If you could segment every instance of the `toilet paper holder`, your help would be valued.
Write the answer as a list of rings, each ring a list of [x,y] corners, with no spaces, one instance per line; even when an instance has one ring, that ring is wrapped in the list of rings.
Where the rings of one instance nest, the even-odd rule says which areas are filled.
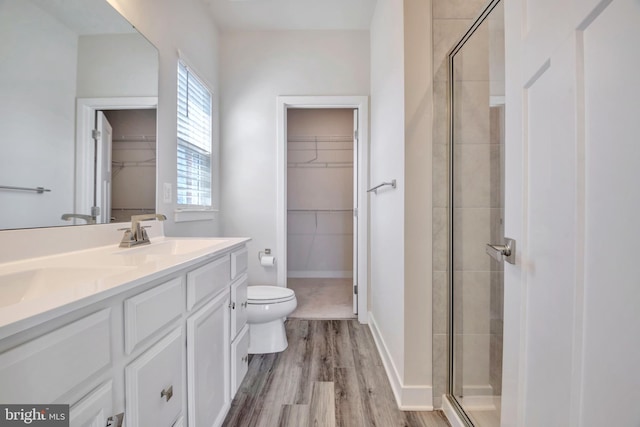
[[[263,251],[259,251],[258,253],[258,257],[260,261],[261,260],[263,256],[267,255],[271,255],[271,249],[267,248]]]

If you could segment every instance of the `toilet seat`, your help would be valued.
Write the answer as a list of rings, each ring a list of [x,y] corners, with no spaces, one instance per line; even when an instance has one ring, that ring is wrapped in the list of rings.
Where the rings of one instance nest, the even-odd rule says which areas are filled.
[[[295,294],[292,289],[276,286],[267,286],[258,285],[254,286],[247,286],[247,292],[248,304],[258,305],[263,304],[269,304],[280,303],[290,301],[295,298]]]

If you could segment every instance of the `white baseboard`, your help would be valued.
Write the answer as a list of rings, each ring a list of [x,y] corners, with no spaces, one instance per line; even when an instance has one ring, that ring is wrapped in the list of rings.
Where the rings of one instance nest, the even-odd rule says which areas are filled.
[[[369,311],[368,316],[369,320],[368,324],[371,331],[377,348],[383,362],[383,365],[390,382],[395,399],[400,410],[407,411],[433,411],[433,388],[429,386],[404,385],[382,336],[375,321],[373,314]]]
[[[353,278],[353,271],[288,271],[287,276],[289,278]]]

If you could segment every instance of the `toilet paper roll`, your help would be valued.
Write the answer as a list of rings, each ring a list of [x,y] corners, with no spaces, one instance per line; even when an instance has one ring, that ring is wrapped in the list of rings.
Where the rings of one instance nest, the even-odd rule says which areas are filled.
[[[275,265],[275,261],[276,261],[274,256],[270,256],[264,255],[260,258],[260,262],[262,266],[270,267]]]

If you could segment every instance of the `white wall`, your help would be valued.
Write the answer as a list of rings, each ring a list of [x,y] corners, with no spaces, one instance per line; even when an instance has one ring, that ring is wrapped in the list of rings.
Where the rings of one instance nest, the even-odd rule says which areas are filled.
[[[127,34],[85,35],[79,37],[78,49],[77,94],[78,98],[99,97],[138,96],[158,96],[158,51],[144,37],[137,33]]]
[[[222,140],[224,144],[221,150],[221,216],[224,236],[248,236],[254,238],[249,244],[249,276],[252,284],[274,284],[276,280],[276,269],[259,266],[257,252],[270,247],[277,258],[283,256],[276,251],[276,123],[276,98],[282,95],[367,95],[369,91],[369,33],[364,31],[273,31],[269,32],[238,32],[224,33],[221,38],[221,85],[224,89],[221,101]]]
[[[432,350],[432,261],[432,196],[429,191],[432,181],[432,143],[431,128],[433,121],[431,2],[422,0],[382,0],[377,3],[371,28],[371,185],[397,179],[397,190],[388,189],[371,196],[370,212],[371,326],[385,364],[397,402],[402,409],[429,410],[433,406]]]
[[[218,81],[218,32],[207,6],[199,0],[183,0],[179,1],[165,0],[107,0],[158,48],[160,69],[158,91],[159,95],[158,116],[158,180],[157,197],[159,201],[159,213],[167,214],[168,220],[164,222],[167,235],[178,236],[216,236],[219,231],[219,218],[213,220],[175,223],[172,218],[176,207],[176,145],[177,73],[178,50],[200,77],[205,80],[213,93],[214,125],[214,152],[219,143],[219,118],[218,111],[220,87]],[[163,203],[163,183],[171,183],[173,190],[172,203]],[[219,177],[214,173],[214,195],[219,191]],[[219,160],[214,157],[214,165]]]
[[[397,190],[385,189],[370,197],[370,275],[371,315],[390,356],[398,377],[402,379],[404,372],[404,179],[404,32],[403,3],[395,0],[379,0],[371,23],[371,126],[370,181],[372,186],[384,181],[397,180]]]
[[[77,35],[51,16],[29,2],[0,2],[0,39],[3,65],[0,69],[0,130],[0,185],[27,187],[45,187],[51,189],[50,193],[39,194],[31,192],[0,191],[0,228],[14,228],[59,225],[68,224],[59,217],[66,212],[73,212],[74,146],[75,100]]]

